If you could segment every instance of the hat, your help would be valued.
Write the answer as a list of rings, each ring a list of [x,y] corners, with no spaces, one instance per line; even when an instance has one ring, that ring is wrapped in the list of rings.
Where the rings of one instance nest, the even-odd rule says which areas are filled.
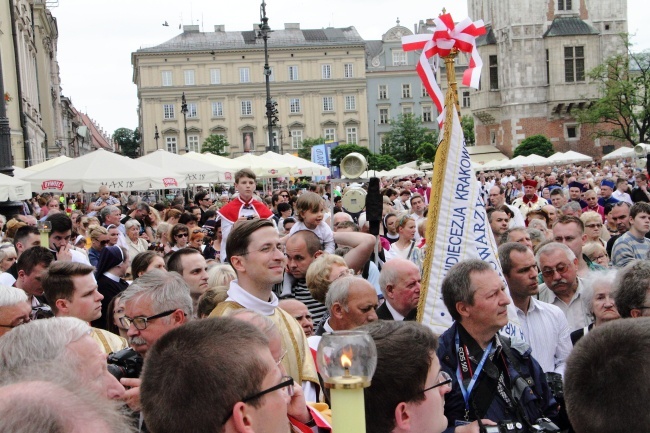
[[[582,183],[575,181],[571,182],[568,184],[569,188],[578,188],[581,190],[582,190],[584,186]]]
[[[124,262],[124,257],[122,249],[118,246],[106,246],[101,250],[97,266],[96,275],[97,277],[103,274],[107,271],[119,265]]]
[[[601,182],[601,186],[607,186],[611,188],[611,189],[615,189],[616,187],[616,186],[613,180],[606,179]]]
[[[523,183],[524,186],[529,186],[535,188],[537,187],[537,182],[534,180],[525,180]]]

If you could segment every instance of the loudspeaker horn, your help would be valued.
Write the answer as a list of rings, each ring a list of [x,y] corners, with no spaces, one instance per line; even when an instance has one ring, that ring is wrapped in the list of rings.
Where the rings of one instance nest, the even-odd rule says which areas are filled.
[[[349,179],[355,179],[360,177],[367,169],[367,162],[365,158],[362,154],[356,152],[352,152],[344,157],[340,164],[340,169],[342,175]]]

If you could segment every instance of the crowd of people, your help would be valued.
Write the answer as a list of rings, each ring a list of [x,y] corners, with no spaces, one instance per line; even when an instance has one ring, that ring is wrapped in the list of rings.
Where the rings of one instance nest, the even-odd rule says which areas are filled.
[[[640,365],[646,350],[631,351],[650,336],[647,320],[650,283],[650,196],[647,172],[623,164],[615,166],[561,166],[542,169],[477,173],[477,177],[504,278],[486,262],[466,259],[450,269],[438,290],[455,324],[439,337],[416,321],[427,240],[427,215],[432,186],[428,177],[381,178],[382,215],[347,212],[340,197],[349,189],[365,187],[321,182],[298,188],[293,184],[263,193],[252,170],[238,170],[231,189],[195,190],[192,197],[179,195],[168,202],[101,187],[94,199],[85,204],[81,195],[40,195],[24,203],[22,213],[0,220],[0,431],[55,431],[246,432],[330,432],[329,394],[314,358],[322,335],[356,329],[367,331],[377,346],[377,369],[370,386],[364,390],[367,432],[484,432],[492,426],[520,425],[516,431],[616,432],[633,421],[645,426],[643,402],[650,384]],[[508,338],[498,332],[509,324],[508,305],[512,304],[524,338]],[[641,394],[624,409],[616,402],[627,395],[622,383]],[[603,390],[613,412],[601,404]]]

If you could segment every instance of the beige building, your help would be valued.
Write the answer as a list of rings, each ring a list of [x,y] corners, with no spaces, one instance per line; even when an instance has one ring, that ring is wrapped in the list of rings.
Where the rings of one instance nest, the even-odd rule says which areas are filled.
[[[495,146],[509,156],[524,138],[541,133],[551,140],[556,151],[572,150],[598,157],[614,149],[614,142],[605,138],[593,140],[589,127],[578,124],[575,118],[575,111],[586,106],[598,96],[597,84],[589,80],[588,72],[612,55],[625,50],[618,34],[627,32],[627,2],[607,0],[580,1],[576,0],[506,0],[502,1],[468,0],[469,15],[473,20],[483,19],[488,33],[478,39],[477,44],[483,63],[480,91],[471,91],[471,107],[475,120],[476,144]]]
[[[267,125],[263,40],[256,38],[256,31],[225,31],[224,25],[216,25],[213,32],[199,32],[199,26],[185,26],[181,35],[154,47],[140,49],[132,54],[133,80],[138,89],[139,107],[139,124],[145,154],[156,150],[155,127],[160,132],[158,147],[177,153],[199,151],[204,140],[211,134],[224,135],[231,145],[226,151],[235,157],[245,151],[263,153],[269,144]],[[301,30],[299,24],[285,24],[284,29],[274,29],[269,38],[269,64],[271,68],[271,96],[277,104],[279,122],[272,135],[280,141],[283,152],[291,152],[301,147],[302,139],[323,137],[327,140],[359,144],[367,147],[369,143],[365,73],[365,43],[354,27]],[[186,123],[187,139],[184,133],[185,126],[181,109],[181,97],[184,92],[187,103]]]

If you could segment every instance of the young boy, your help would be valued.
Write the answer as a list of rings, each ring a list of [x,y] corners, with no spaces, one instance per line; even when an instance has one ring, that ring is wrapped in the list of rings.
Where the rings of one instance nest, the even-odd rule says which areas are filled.
[[[253,195],[256,188],[256,175],[249,169],[242,169],[235,173],[235,188],[239,195],[219,210],[218,214],[221,220],[222,237],[221,248],[221,262],[225,263],[227,259],[226,242],[229,234],[235,222],[256,218],[271,219],[273,214],[264,203],[253,199]]]
[[[120,201],[116,198],[110,195],[110,191],[108,187],[104,185],[100,186],[98,191],[99,197],[97,201],[90,204],[89,209],[91,212],[87,213],[89,217],[96,216],[98,212],[106,206],[111,205],[116,206],[120,206]]]

